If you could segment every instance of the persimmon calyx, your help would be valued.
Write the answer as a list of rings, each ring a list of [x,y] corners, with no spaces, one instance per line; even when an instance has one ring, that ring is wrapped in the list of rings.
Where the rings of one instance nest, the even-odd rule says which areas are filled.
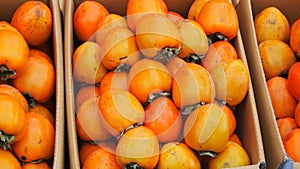
[[[29,92],[22,92],[22,93],[26,100],[29,106],[32,108],[36,107],[37,103],[37,102]]]
[[[143,169],[143,167],[138,164],[134,162],[132,162],[130,163],[125,165],[124,168],[125,169]]]
[[[15,136],[6,134],[1,131],[0,132],[0,144],[3,148],[4,150],[11,149],[10,144],[15,140]]]
[[[167,97],[171,95],[171,93],[170,92],[162,91],[164,92],[155,93],[151,93],[148,97],[148,99],[146,103],[145,102],[143,106],[145,107],[156,99],[160,97]]]
[[[173,58],[177,56],[180,52],[182,48],[182,44],[181,46],[180,44],[178,48],[166,47],[164,47],[154,58],[153,56],[153,60],[155,60],[159,61],[163,63],[167,63],[168,62]]]
[[[217,155],[217,153],[210,151],[200,151],[198,152],[200,157],[207,156],[212,157],[210,158],[215,158]]]
[[[114,72],[127,72],[128,73],[130,69],[131,66],[129,64],[125,63],[122,63],[118,65],[114,70]]]
[[[191,112],[195,109],[200,107],[206,104],[205,102],[201,102],[193,105],[189,105],[184,107],[180,110],[180,112],[182,115],[187,115],[191,114]]]
[[[222,40],[226,41],[229,39],[221,33],[220,32],[216,32],[216,33],[209,35],[208,34],[207,40],[208,38],[208,43],[209,45],[217,41],[224,41]]]
[[[129,126],[119,134],[116,138],[119,139],[128,131],[139,126],[142,126],[144,124],[142,122],[138,122]]]
[[[6,65],[2,64],[1,66],[0,64],[0,78],[1,80],[6,81],[6,80],[10,79],[16,75],[16,71],[8,68]]]
[[[190,54],[188,56],[184,58],[184,61],[191,63],[195,63],[200,64],[202,59],[205,57],[205,53],[204,55]]]

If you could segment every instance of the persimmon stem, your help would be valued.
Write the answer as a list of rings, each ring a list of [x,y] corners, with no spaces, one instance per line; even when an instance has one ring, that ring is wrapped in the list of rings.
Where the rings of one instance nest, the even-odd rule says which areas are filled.
[[[127,72],[128,73],[130,69],[130,65],[126,63],[122,63],[118,65],[114,70],[114,72]]]
[[[125,169],[143,169],[143,167],[138,164],[134,162],[132,162],[130,163],[125,165],[124,168]]]
[[[146,103],[145,102],[143,106],[145,107],[156,99],[163,96],[166,97],[170,96],[171,94],[172,93],[168,92],[162,91],[164,92],[154,93],[150,94],[148,98],[148,101]]]
[[[6,65],[2,64],[1,66],[0,64],[0,79],[3,81],[5,81],[11,78],[16,75],[16,71],[8,68]]]
[[[10,144],[15,140],[15,136],[6,134],[4,132],[0,131],[0,144],[3,148],[4,150],[11,149]]]
[[[26,100],[29,106],[32,108],[36,107],[37,103],[37,102],[29,92],[22,92],[22,93]]]
[[[205,156],[209,156],[213,158],[214,158],[218,155],[214,152],[210,151],[199,151],[199,153],[200,157]]]
[[[204,105],[205,105],[205,102],[201,102],[193,105],[186,106],[180,110],[180,113],[183,115],[187,115],[191,114],[191,112],[195,109]]]
[[[221,33],[220,32],[216,32],[216,33],[209,35],[208,36],[208,43],[209,45],[215,42],[219,41],[223,41],[223,40],[227,41],[228,40],[226,36],[225,36]]]
[[[168,62],[173,58],[177,56],[180,53],[182,46],[181,44],[178,48],[174,48],[168,47],[163,48],[154,58],[153,56],[153,60],[155,60],[159,61],[163,63],[167,63]]]
[[[136,127],[141,126],[144,124],[142,122],[138,122],[134,124],[129,126],[119,134],[116,138],[119,139],[128,131],[131,129],[135,128]]]
[[[204,55],[198,55],[194,54],[190,54],[185,58],[183,59],[187,62],[200,64],[202,59],[206,56]]]

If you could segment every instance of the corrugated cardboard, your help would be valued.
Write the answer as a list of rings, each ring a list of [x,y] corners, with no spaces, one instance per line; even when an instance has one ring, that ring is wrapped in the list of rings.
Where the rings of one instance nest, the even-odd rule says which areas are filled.
[[[290,24],[300,17],[300,8],[299,10],[300,1],[296,0],[291,0],[287,1],[281,0],[244,0],[237,6],[237,10],[239,15],[241,32],[248,61],[252,79],[256,83],[253,83],[253,87],[255,92],[255,96],[256,100],[260,123],[262,131],[263,142],[266,156],[267,168],[271,169],[280,168],[292,168],[292,163],[291,159],[287,156],[279,134],[278,128],[275,117],[267,87],[262,65],[260,58],[255,32],[253,19],[256,14],[266,7],[272,5],[277,7],[284,13],[288,20]],[[300,168],[300,163],[295,163],[293,168]]]
[[[64,140],[65,131],[64,128],[65,123],[64,122],[65,118],[64,114],[65,110],[64,105],[64,80],[63,57],[63,51],[62,34],[61,17],[60,12],[59,5],[57,0],[44,0],[49,6],[52,12],[53,18],[53,29],[52,38],[51,42],[53,42],[52,49],[53,47],[54,63],[55,63],[56,77],[55,93],[53,97],[53,105],[48,108],[55,110],[55,147],[54,151],[53,164],[52,169],[65,169],[65,161]],[[25,2],[25,0],[11,0],[9,1],[0,1],[0,20],[7,20],[9,23],[14,11],[16,10],[18,6]]]
[[[80,167],[79,159],[78,144],[75,121],[75,100],[72,70],[72,56],[75,49],[74,45],[76,41],[73,32],[73,13],[77,6],[82,1],[66,1],[65,12],[65,61],[66,102],[67,116],[68,144],[69,149],[70,167],[72,169],[79,169]],[[251,165],[243,167],[241,168],[250,169],[265,168],[265,160],[259,123],[256,108],[252,86],[251,82],[250,84],[248,93],[245,99],[237,108],[237,132],[242,141],[243,144],[251,159]],[[112,13],[116,13],[125,16],[126,12],[127,0],[112,0],[108,1],[102,0],[98,0]],[[191,0],[182,1],[178,0],[165,0],[168,6],[168,9],[179,13],[186,17],[187,16],[188,10],[193,1]],[[233,43],[237,50],[239,56],[247,66],[247,62],[240,33],[237,38],[233,39]]]

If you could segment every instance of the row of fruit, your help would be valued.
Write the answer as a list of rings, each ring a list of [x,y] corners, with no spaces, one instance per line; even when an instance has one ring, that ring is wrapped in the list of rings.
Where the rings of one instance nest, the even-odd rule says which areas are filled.
[[[250,158],[235,131],[237,123],[235,115],[235,107],[242,103],[248,92],[250,79],[247,67],[237,54],[235,47],[230,42],[237,36],[239,24],[236,11],[232,3],[227,0],[195,0],[190,7],[188,16],[182,16],[178,13],[171,11],[163,0],[144,1],[140,0],[128,0],[125,17],[112,13],[97,1],[82,1],[75,10],[73,20],[74,32],[78,41],[72,57],[72,65],[76,98],[75,102],[76,126],[80,149],[79,153],[81,166],[86,169],[91,168],[152,168],[214,168],[233,167],[250,165]]]
[[[280,135],[286,151],[289,156],[296,162],[300,162],[300,151],[299,147],[300,137],[300,87],[299,89],[300,81],[300,64],[299,60],[300,44],[300,19],[295,20],[292,24],[289,23],[284,13],[283,13],[276,7],[271,6],[264,9],[254,17],[254,23],[256,34],[259,51],[267,84],[268,90],[274,111],[278,126]]]
[[[54,151],[55,131],[55,117],[53,107],[53,95],[55,88],[55,69],[50,45],[48,44],[52,31],[52,13],[49,7],[45,3],[38,1],[28,1],[17,7],[12,16],[11,20],[4,20],[0,21],[0,76],[1,80],[0,89],[0,149],[0,168],[4,168],[15,169],[42,168],[46,169],[52,166],[52,159]]]

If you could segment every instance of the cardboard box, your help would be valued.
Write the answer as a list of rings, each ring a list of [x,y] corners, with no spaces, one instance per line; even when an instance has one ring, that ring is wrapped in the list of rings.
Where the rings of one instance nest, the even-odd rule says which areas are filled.
[[[65,12],[65,65],[66,99],[67,121],[68,141],[70,164],[70,169],[76,169],[80,168],[79,155],[79,149],[75,121],[75,100],[72,70],[72,56],[75,49],[76,39],[73,33],[73,12],[81,1],[74,1],[66,1]],[[251,159],[251,165],[243,167],[241,168],[250,169],[265,168],[265,158],[257,112],[252,85],[250,81],[248,93],[244,101],[236,108],[237,112],[237,132],[243,144]],[[102,0],[97,0],[101,3],[112,13],[116,13],[125,16],[126,12],[127,1],[121,0],[112,0],[108,1]],[[186,17],[190,6],[194,0],[181,1],[179,0],[165,0],[169,9],[170,10],[178,12]],[[246,57],[244,51],[243,44],[240,33],[239,33],[237,37],[232,41],[237,50],[239,56],[247,66]]]
[[[251,74],[257,107],[260,122],[262,133],[264,147],[266,156],[267,168],[273,169],[276,168],[292,168],[292,164],[295,168],[300,168],[300,163],[295,163],[293,165],[291,160],[287,155],[280,137],[275,117],[267,87],[262,65],[260,58],[257,41],[255,33],[254,24],[254,16],[258,13],[263,9],[267,7],[272,5],[277,7],[284,13],[288,20],[291,25],[296,19],[300,17],[300,11],[298,7],[300,5],[300,1],[296,0],[285,1],[283,0],[242,0],[236,8],[239,15],[240,24],[240,28],[243,40],[247,58]]]
[[[50,47],[52,50],[54,61],[56,74],[55,93],[54,93],[51,101],[46,106],[56,114],[54,114],[55,120],[55,144],[52,168],[59,169],[65,169],[65,152],[64,145],[65,137],[64,139],[65,133],[65,125],[64,119],[65,120],[64,95],[64,79],[63,58],[63,54],[62,31],[61,19],[62,20],[60,13],[59,5],[57,0],[43,0],[50,8],[52,12],[53,18],[53,31],[50,42],[51,42]],[[18,6],[25,2],[25,0],[12,0],[8,1],[0,1],[0,8],[1,6],[0,15],[0,20],[4,20],[10,22],[12,16],[14,11],[16,10]]]

